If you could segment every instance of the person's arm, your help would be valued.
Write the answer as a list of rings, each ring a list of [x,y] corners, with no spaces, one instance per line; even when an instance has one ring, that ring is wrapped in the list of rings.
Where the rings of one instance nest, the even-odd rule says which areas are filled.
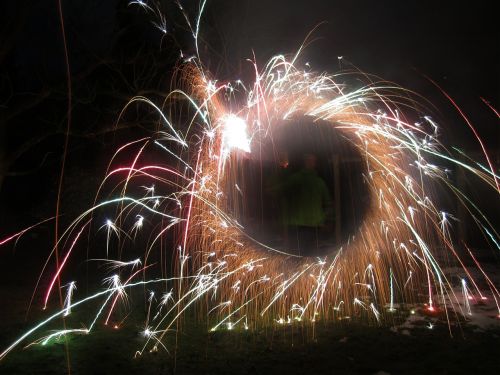
[[[296,180],[297,180],[296,173],[292,174],[285,174],[281,176],[278,175],[280,174],[276,174],[267,188],[268,192],[280,193],[284,191],[290,187],[290,186],[294,185]]]

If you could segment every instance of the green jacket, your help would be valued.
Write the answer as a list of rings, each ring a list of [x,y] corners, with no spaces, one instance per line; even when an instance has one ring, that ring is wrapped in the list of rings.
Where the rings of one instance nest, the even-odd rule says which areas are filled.
[[[284,218],[284,224],[291,226],[302,226],[317,227],[324,224],[326,217],[326,209],[331,203],[329,191],[323,179],[317,175],[315,171],[310,169],[304,169],[291,175],[286,180],[281,186],[280,190],[284,197],[285,207],[283,207]]]

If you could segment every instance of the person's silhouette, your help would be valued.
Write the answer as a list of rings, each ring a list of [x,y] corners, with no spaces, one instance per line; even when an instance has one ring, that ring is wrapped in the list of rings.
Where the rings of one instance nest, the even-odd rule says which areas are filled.
[[[330,194],[325,182],[317,173],[317,159],[315,154],[305,154],[303,157],[303,168],[297,172],[289,176],[285,182],[282,191],[286,200],[286,214],[285,219],[289,234],[290,241],[290,247],[297,250],[302,255],[306,255],[314,249],[318,248],[318,228],[324,225],[325,222],[327,209],[331,203]]]

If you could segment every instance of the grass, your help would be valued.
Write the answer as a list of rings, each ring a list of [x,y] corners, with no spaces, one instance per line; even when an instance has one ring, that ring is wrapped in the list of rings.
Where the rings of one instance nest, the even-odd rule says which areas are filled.
[[[145,340],[140,323],[135,327],[132,319],[120,329],[99,325],[91,335],[67,336],[72,374],[266,374],[271,373],[290,374],[495,374],[499,367],[499,343],[500,330],[496,329],[480,332],[471,327],[453,328],[454,337],[450,337],[446,324],[438,324],[431,330],[424,324],[411,330],[411,335],[397,333],[386,326],[368,326],[360,322],[317,323],[313,334],[311,325],[297,326],[277,326],[256,332],[238,330],[209,332],[207,327],[188,317],[184,322],[184,328],[177,336],[177,350],[174,333],[165,341],[169,351],[145,352],[142,356],[134,358],[135,351],[141,348]],[[0,374],[65,374],[67,370],[64,339],[60,339],[43,346],[39,345],[13,351],[0,365]],[[19,330],[19,324],[7,328],[7,337]],[[3,320],[1,328],[6,328]],[[6,331],[2,329],[4,340]]]
[[[142,297],[131,295],[132,314],[121,328],[117,330],[99,323],[92,334],[68,336],[67,343],[72,374],[267,374],[285,375],[330,374],[497,374],[500,367],[499,324],[494,328],[481,331],[469,324],[453,327],[451,337],[445,320],[440,316],[432,330],[427,327],[428,320],[417,321],[415,328],[409,328],[407,334],[393,328],[405,320],[407,312],[401,311],[394,315],[394,320],[382,326],[353,321],[342,321],[334,324],[320,321],[314,326],[314,333],[311,325],[275,325],[256,331],[230,330],[223,329],[213,332],[194,318],[186,316],[183,322],[183,328],[177,335],[177,346],[175,331],[168,335],[165,345],[169,351],[146,352],[135,359],[134,354],[146,342],[143,334],[145,311]],[[9,262],[2,262],[2,281],[0,285],[0,347],[1,352],[18,337],[48,314],[40,310],[41,301],[36,300],[27,322],[23,319],[33,288],[32,272],[19,273]],[[60,339],[43,346],[18,347],[0,362],[0,374],[67,374],[65,339]],[[81,322],[88,325],[98,304],[73,309],[69,322],[73,328],[80,327]],[[50,329],[62,328],[59,320],[29,338],[33,340],[48,333]],[[38,259],[27,259],[26,261],[37,265]],[[85,286],[80,286],[78,292],[84,294]],[[37,268],[28,264],[26,270]]]

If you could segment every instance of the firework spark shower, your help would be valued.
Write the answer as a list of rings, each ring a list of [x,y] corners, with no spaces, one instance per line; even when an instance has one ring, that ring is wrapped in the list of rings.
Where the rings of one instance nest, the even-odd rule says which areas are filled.
[[[264,65],[253,59],[246,62],[252,77],[222,81],[205,67],[198,51],[205,1],[194,21],[185,15],[195,41],[195,58],[183,58],[172,81],[172,90],[160,102],[143,95],[132,98],[118,115],[117,124],[135,107],[148,108],[157,116],[158,131],[121,145],[112,156],[92,205],[72,221],[59,238],[41,273],[33,295],[42,297],[42,307],[48,314],[1,351],[0,360],[19,347],[43,346],[69,336],[93,334],[97,326],[141,325],[141,341],[132,356],[139,357],[145,352],[172,351],[167,339],[179,335],[192,316],[206,324],[208,332],[227,330],[257,332],[264,327],[315,326],[320,322],[358,321],[367,325],[389,324],[395,315],[414,308],[443,317],[451,335],[455,334],[458,324],[474,314],[474,302],[490,303],[500,318],[500,294],[491,276],[481,266],[474,251],[456,233],[463,214],[476,225],[493,252],[500,250],[498,229],[472,198],[450,177],[451,169],[475,178],[498,199],[500,192],[498,172],[485,148],[480,160],[473,160],[452,145],[441,143],[443,128],[433,117],[433,105],[416,93],[356,69],[339,56],[338,61],[348,67],[338,73],[319,73],[307,59],[306,41],[293,55],[275,55]],[[279,143],[278,137],[299,121],[311,127],[327,127],[357,152],[363,167],[359,174],[369,202],[361,221],[346,240],[331,246],[321,257],[304,256],[259,240],[247,226],[248,209],[262,202],[253,202],[248,192],[249,160],[262,162],[263,148]],[[87,252],[86,264],[97,264],[101,284],[89,287],[86,278],[72,279],[73,256]],[[168,29],[160,8],[148,2],[134,1],[129,3],[151,15],[155,26],[166,35]],[[142,321],[132,321],[130,297],[141,293],[146,313]],[[443,196],[455,199],[461,206],[450,212],[443,203]],[[93,310],[89,320],[71,319],[79,309]],[[482,147],[482,139],[464,114],[464,124]],[[0,240],[0,245],[16,240],[24,230]],[[280,150],[271,149],[277,165]],[[51,330],[63,317],[65,326]]]

